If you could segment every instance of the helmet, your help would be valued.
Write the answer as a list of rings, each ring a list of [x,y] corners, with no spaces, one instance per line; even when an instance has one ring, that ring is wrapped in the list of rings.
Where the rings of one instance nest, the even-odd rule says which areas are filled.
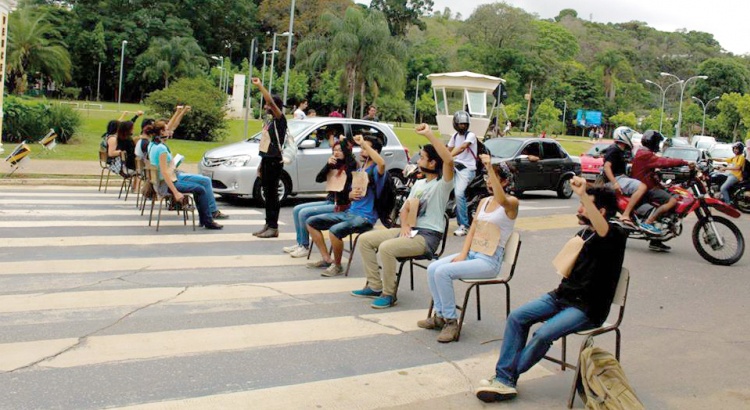
[[[742,153],[744,152],[745,146],[742,142],[738,141],[732,145],[732,150],[737,149]]]
[[[466,124],[467,126],[467,130],[470,123],[470,115],[465,111],[458,111],[454,114],[453,119],[453,128],[458,132],[462,131],[459,128],[459,124]]]
[[[622,126],[615,129],[613,133],[613,138],[615,142],[620,142],[626,145],[630,148],[634,147],[633,146],[632,141],[632,137],[634,132],[631,128]]]
[[[661,141],[665,138],[657,131],[651,130],[647,130],[643,135],[641,140],[641,144],[645,147],[649,149],[654,153],[659,152],[659,148]]]

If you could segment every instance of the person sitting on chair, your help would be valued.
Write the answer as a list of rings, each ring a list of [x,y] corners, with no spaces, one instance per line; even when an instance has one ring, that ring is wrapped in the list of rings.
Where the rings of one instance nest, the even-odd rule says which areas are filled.
[[[570,242],[584,242],[572,266],[556,267],[564,277],[557,289],[512,311],[506,321],[503,341],[495,371],[495,376],[487,380],[482,380],[475,392],[477,397],[484,402],[491,402],[510,399],[517,395],[516,384],[520,375],[527,371],[544,357],[554,341],[566,335],[601,325],[609,313],[621,272],[626,244],[627,234],[623,228],[607,221],[618,211],[615,193],[608,187],[586,187],[586,181],[580,177],[574,177],[571,182],[574,191],[580,198],[580,205],[577,214],[579,224],[585,226]],[[527,339],[531,326],[541,322],[542,326],[536,330],[528,344]],[[570,248],[566,245],[564,252]]]
[[[428,282],[434,305],[435,316],[417,322],[418,327],[426,329],[443,329],[437,338],[437,342],[446,343],[455,341],[459,331],[453,284],[453,280],[464,278],[480,279],[496,277],[500,270],[504,253],[505,245],[513,231],[516,218],[518,214],[519,203],[518,199],[505,193],[512,180],[512,171],[506,163],[491,164],[491,157],[483,153],[480,157],[489,174],[485,177],[489,191],[492,196],[483,199],[478,206],[478,211],[464,242],[461,252],[443,258],[428,265]]]

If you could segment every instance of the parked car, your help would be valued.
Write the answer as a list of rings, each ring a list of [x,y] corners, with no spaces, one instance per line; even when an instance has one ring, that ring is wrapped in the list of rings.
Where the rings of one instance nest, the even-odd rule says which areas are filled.
[[[560,198],[569,198],[572,194],[570,179],[573,175],[581,175],[581,164],[574,161],[557,141],[546,138],[496,138],[485,141],[485,145],[491,153],[493,163],[507,161],[518,170],[512,189],[517,195],[529,190],[554,190]]]
[[[715,165],[721,165],[726,166],[729,160],[735,156],[732,148],[732,144],[720,143],[716,143],[710,147],[708,151]]]
[[[710,172],[712,168],[709,154],[706,150],[692,147],[669,147],[663,152],[663,157],[682,159],[689,162],[697,164],[699,169],[704,172]],[[682,166],[673,168],[661,169],[661,176],[663,181],[672,180],[673,182],[680,183],[687,181],[689,177],[689,166]]]
[[[290,165],[285,165],[279,186],[279,199],[283,200],[292,195],[324,192],[325,184],[315,182],[315,177],[331,155],[331,149],[325,137],[329,130],[334,130],[337,136],[344,135],[348,137],[359,134],[376,137],[383,141],[382,155],[386,162],[386,169],[394,179],[401,179],[402,172],[408,161],[408,150],[402,146],[392,129],[386,124],[356,119],[321,117],[309,117],[304,120],[288,120],[289,132],[299,147],[296,159]],[[261,202],[263,201],[261,185],[257,173],[260,162],[259,147],[261,132],[245,140],[210,150],[206,152],[198,167],[200,173],[211,178],[214,191],[222,196],[237,197],[251,197]],[[361,148],[357,147],[353,150],[358,157]]]
[[[601,173],[604,160],[603,155],[604,150],[606,149],[614,143],[611,139],[606,141],[601,141],[596,143],[586,152],[580,156],[581,170],[582,176],[589,181],[595,181]]]
[[[704,149],[708,149],[717,142],[715,137],[710,136],[698,135],[694,135],[691,140],[691,145],[694,147]]]

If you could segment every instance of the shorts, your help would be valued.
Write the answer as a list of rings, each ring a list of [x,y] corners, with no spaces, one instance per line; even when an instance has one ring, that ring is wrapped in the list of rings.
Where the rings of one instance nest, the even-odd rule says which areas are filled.
[[[651,202],[656,202],[660,204],[664,204],[669,201],[673,196],[663,189],[659,188],[653,188],[647,192],[646,197],[646,201]]]
[[[365,218],[347,211],[345,212],[337,212],[320,215],[315,216],[307,220],[307,225],[319,231],[327,230],[337,238],[342,239],[354,233],[360,233],[368,231],[373,228],[373,224]]]
[[[619,184],[624,195],[630,196],[637,190],[641,183],[639,180],[632,178],[628,177],[625,175],[621,175],[616,177],[617,183]]]

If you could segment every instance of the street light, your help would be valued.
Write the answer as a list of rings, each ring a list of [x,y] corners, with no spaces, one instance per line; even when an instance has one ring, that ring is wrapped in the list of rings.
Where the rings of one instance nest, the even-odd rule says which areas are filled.
[[[707,79],[709,76],[701,75],[697,76],[693,76],[685,80],[683,80],[671,73],[661,72],[660,75],[664,77],[670,76],[676,78],[680,84],[681,91],[680,96],[680,101],[678,115],[678,121],[676,127],[676,131],[675,136],[678,137],[680,136],[681,126],[682,112],[681,114],[682,106],[682,102],[684,94],[684,90],[688,82],[694,79]]]
[[[270,72],[270,77],[268,91],[269,89],[269,93],[272,93],[273,82],[274,64],[275,54],[279,52],[276,48],[276,38],[280,35],[276,33],[273,33],[273,37],[271,55],[271,60],[269,68]]]
[[[262,52],[263,56],[263,62],[261,80],[261,84],[265,85],[265,81],[266,61],[266,56],[269,54],[273,54],[271,55],[278,53],[278,50],[275,50],[271,51],[264,51]],[[263,99],[262,93],[259,98],[259,109],[263,110],[262,109],[263,105],[262,103]]]
[[[293,40],[293,31],[295,7],[296,1],[292,0],[291,4],[290,13],[290,21],[289,28],[288,32],[283,33],[288,35],[288,43],[286,60],[285,75],[283,95],[283,104],[286,105],[288,92],[289,71],[290,67],[290,62],[291,52]]]
[[[645,80],[646,83],[651,84],[657,86],[661,90],[662,96],[660,116],[659,133],[662,134],[662,127],[664,110],[665,98],[666,93],[671,86],[675,85],[680,83],[680,81],[670,84],[665,88],[664,88],[659,84],[650,80]]]
[[[424,74],[420,73],[419,73],[417,77],[416,84],[415,98],[414,107],[414,123],[415,125],[417,121],[416,117],[417,113],[417,106],[419,91],[419,81],[420,77]]]
[[[216,61],[221,61],[220,72],[219,85],[219,89],[223,91],[222,85],[224,69],[224,57],[211,56],[212,59]]]
[[[713,101],[717,100],[721,97],[714,97],[704,104],[702,100],[697,97],[693,96],[692,97],[692,98],[700,103],[703,109],[703,119],[702,124],[701,135],[705,135],[705,123],[707,106]]]
[[[563,127],[563,134],[561,135],[566,135],[566,118],[567,102],[568,101],[564,100],[564,107],[562,119]]]
[[[120,75],[119,79],[118,98],[118,111],[120,108],[121,98],[122,88],[123,74],[124,62],[124,58],[125,46],[128,42],[127,40],[123,40],[122,42],[121,49],[121,60]]]

